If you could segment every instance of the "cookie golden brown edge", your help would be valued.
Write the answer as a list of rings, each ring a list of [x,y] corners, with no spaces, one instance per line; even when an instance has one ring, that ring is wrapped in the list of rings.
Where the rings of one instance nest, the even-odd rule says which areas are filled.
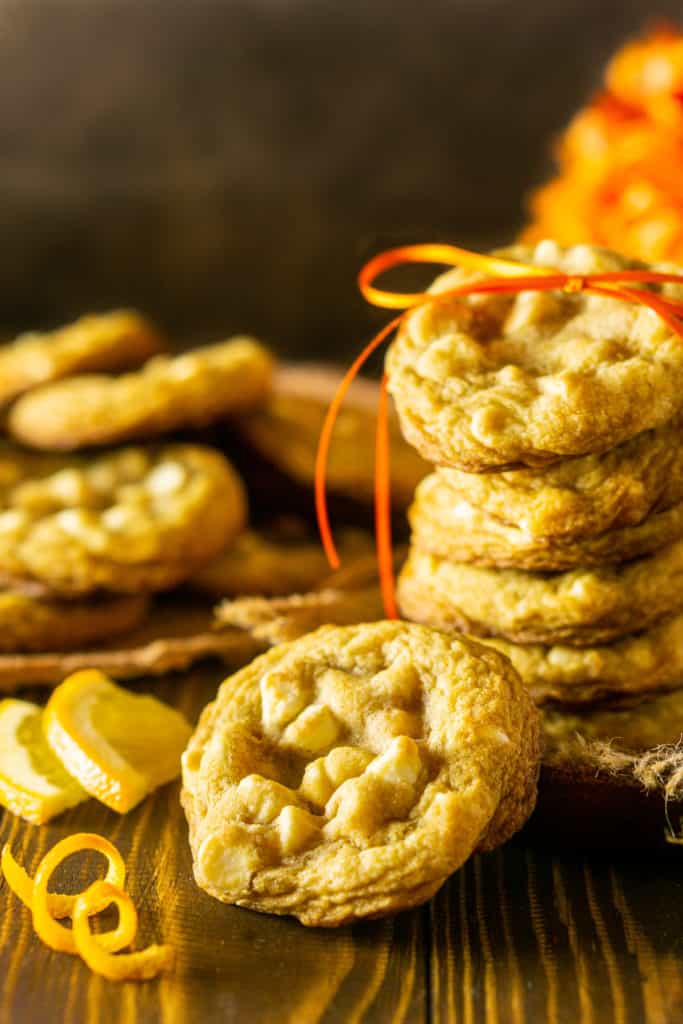
[[[221,343],[196,349],[177,356],[159,356],[149,361],[141,370],[120,376],[85,375],[37,388],[17,401],[8,415],[8,429],[15,439],[26,445],[48,450],[73,450],[91,446],[100,446],[138,439],[146,440],[187,427],[202,427],[230,414],[242,413],[259,405],[269,392],[272,372],[272,358],[265,347],[250,337],[236,337]]]
[[[423,305],[407,315],[388,351],[386,365],[389,387],[397,408],[404,436],[430,462],[473,472],[548,464],[567,457],[601,452],[672,420],[683,408],[683,348],[674,332],[651,310],[637,304],[585,293],[523,292],[515,296],[479,296]],[[643,264],[588,244],[563,248],[548,239],[535,246],[513,245],[495,255],[576,275],[641,268]],[[457,268],[439,277],[429,289],[437,295],[477,276]],[[681,285],[662,284],[660,293],[683,299]],[[670,264],[654,264],[647,269],[672,271]]]
[[[239,533],[246,521],[246,500],[242,482],[222,453],[199,445],[171,444],[157,447],[127,447],[107,453],[84,456],[40,477],[32,475],[33,460],[29,459],[28,476],[22,476],[23,455],[5,453],[4,463],[15,461],[18,477],[0,492],[0,573],[7,583],[35,594],[74,596],[95,592],[133,593],[166,589],[188,577]]]
[[[294,915],[306,925],[338,926],[356,919],[390,913],[425,902],[475,850],[489,849],[505,841],[524,822],[534,806],[538,768],[538,714],[518,676],[507,660],[477,643],[407,623],[386,621],[350,627],[327,627],[270,651],[224,682],[215,701],[205,709],[183,758],[183,802],[188,822],[197,883],[217,899],[262,911]]]
[[[166,346],[159,333],[147,319],[134,311],[118,310],[113,312],[83,316],[73,323],[49,332],[33,332],[24,334],[0,348],[0,405],[37,386],[77,374],[95,372],[120,372],[141,366],[148,358],[164,350]]]

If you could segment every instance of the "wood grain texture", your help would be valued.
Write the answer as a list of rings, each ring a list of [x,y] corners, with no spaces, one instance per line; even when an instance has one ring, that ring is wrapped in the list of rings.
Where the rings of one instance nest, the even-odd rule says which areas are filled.
[[[0,882],[0,1024],[166,1024],[244,1022],[251,1024],[343,1024],[359,1022],[433,1022],[437,1024],[676,1024],[683,1019],[683,880],[678,849],[668,856],[613,857],[555,853],[524,834],[501,850],[472,860],[424,909],[335,931],[305,929],[294,921],[260,915],[217,903],[194,886],[185,823],[174,783],[122,818],[91,800],[41,829],[4,814],[0,819],[0,842],[9,841],[19,860],[32,872],[43,854],[56,840],[76,830],[98,831],[118,844],[129,866],[129,888],[140,911],[140,943],[164,939],[177,949],[176,972],[148,984],[111,984],[91,974],[78,959],[51,952],[34,937],[29,915]],[[195,718],[220,681],[220,669],[200,669],[191,674],[144,685]],[[65,865],[64,884],[81,889],[97,868],[95,856]]]

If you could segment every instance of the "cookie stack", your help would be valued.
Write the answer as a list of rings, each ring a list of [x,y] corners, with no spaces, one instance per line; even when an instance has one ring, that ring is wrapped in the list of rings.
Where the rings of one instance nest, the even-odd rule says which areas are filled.
[[[241,480],[221,451],[188,439],[187,430],[204,426],[229,413],[244,412],[263,402],[270,388],[271,358],[264,348],[250,338],[237,338],[175,357],[162,354],[164,342],[147,321],[135,313],[120,312],[84,318],[70,326],[45,335],[26,335],[0,350],[0,400],[12,404],[5,419],[10,438],[0,445],[0,579],[1,653],[29,654],[90,649],[119,635],[129,636],[149,618],[149,596],[175,587],[232,545],[247,521],[246,493]],[[15,663],[7,668],[8,681],[46,681],[44,662]],[[179,667],[159,657],[161,668]],[[153,628],[149,640],[160,639]],[[149,660],[137,668],[152,668]]]
[[[604,698],[620,699],[678,687],[683,681],[683,343],[656,313],[638,303],[582,293],[528,292],[515,295],[491,295],[418,308],[404,323],[388,355],[387,372],[405,436],[438,468],[419,485],[410,514],[412,538],[410,555],[399,577],[399,603],[406,618],[477,635],[510,656],[537,700],[585,704]],[[576,275],[643,267],[616,254],[584,245],[564,249],[549,241],[533,247],[514,246],[503,256]],[[466,278],[460,269],[442,276],[432,290],[445,291]],[[666,283],[655,288],[672,297],[683,298],[681,287]]]

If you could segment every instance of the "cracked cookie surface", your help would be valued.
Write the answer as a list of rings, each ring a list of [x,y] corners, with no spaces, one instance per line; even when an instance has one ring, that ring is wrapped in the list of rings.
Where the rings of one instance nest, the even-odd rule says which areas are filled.
[[[614,526],[598,534],[580,538],[559,534],[549,537],[540,537],[522,524],[523,515],[518,523],[503,521],[475,503],[486,484],[480,485],[475,474],[458,474],[470,478],[453,486],[452,470],[442,470],[425,477],[418,487],[409,514],[415,547],[453,561],[508,568],[556,571],[582,566],[623,562],[649,554],[683,536],[683,500],[671,505],[666,499],[675,494],[675,484],[645,519],[633,525]],[[465,489],[471,487],[472,501],[468,500]],[[511,514],[516,504],[510,502]]]
[[[174,357],[160,356],[151,360],[139,371],[116,377],[101,375],[80,376],[41,387],[20,399],[11,410],[8,419],[9,431],[24,444],[49,450],[69,450],[157,436],[180,428],[205,426],[224,416],[257,407],[265,398],[270,386],[272,360],[266,349],[252,338],[238,337],[219,344],[196,349]]]
[[[436,464],[476,471],[522,465],[543,465],[565,457],[604,451],[642,432],[670,421],[683,407],[683,343],[657,314],[641,305],[587,293],[529,292],[513,296],[478,296],[419,307],[406,318],[387,354],[387,373],[405,437],[426,458]],[[533,247],[519,245],[500,251],[501,256],[578,275],[602,271],[640,268],[644,265],[590,245],[562,248],[546,240]],[[440,276],[430,290],[441,293],[475,276],[456,269]],[[681,285],[662,284],[661,293],[683,299]],[[657,264],[648,269],[681,272],[671,264]]]
[[[491,567],[555,572],[583,566],[595,566],[623,562],[649,554],[683,536],[683,501],[653,512],[636,525],[613,528],[593,536],[578,539],[564,536],[538,537],[517,525],[503,522],[470,503],[451,488],[449,478],[435,472],[418,486],[409,514],[414,546],[452,561]]]
[[[95,371],[116,372],[132,369],[144,363],[147,358],[163,350],[165,346],[151,323],[133,311],[123,310],[84,316],[73,323],[49,332],[33,332],[22,334],[12,342],[0,347],[0,403],[5,403],[33,387],[76,374]]]
[[[619,565],[577,569],[562,573],[537,573],[508,569],[491,569],[449,561],[413,548],[399,576],[398,587],[399,603],[406,617],[446,629],[456,629],[483,636],[500,636],[518,643],[568,644],[579,646],[602,644],[621,636],[647,628],[658,619],[683,607],[683,541],[677,541],[647,557]]]
[[[227,680],[203,714],[183,758],[183,804],[188,817],[196,882],[217,899],[258,910],[297,916],[304,924],[332,926],[413,906],[429,898],[474,850],[494,847],[521,826],[534,805],[538,763],[538,720],[523,684],[507,661],[482,645],[412,624],[386,621],[349,627],[327,627],[270,651]]]
[[[646,431],[607,452],[567,459],[553,465],[482,474],[466,473],[456,469],[443,467],[436,472],[444,502],[453,505],[460,499],[475,507],[482,515],[504,527],[515,527],[540,545],[552,546],[552,541],[564,542],[581,540],[611,531],[639,525],[652,513],[663,511],[683,501],[683,423],[679,419],[654,430]]]
[[[130,447],[106,454],[64,460],[60,469],[50,457],[43,463],[47,472],[40,474],[41,457],[3,451],[0,460],[0,574],[7,582],[32,592],[71,596],[100,590],[123,593],[164,589],[184,579],[214,554],[224,549],[245,523],[246,505],[242,483],[226,459],[216,451],[198,446],[177,444],[156,448]]]
[[[522,677],[535,700],[540,703],[549,700],[578,704],[590,703],[602,699],[620,698],[676,688],[683,682],[683,614],[678,613],[660,620],[647,630],[620,638],[612,643],[580,648],[567,645],[524,645],[498,638],[487,638],[481,641],[500,651],[508,657]]]

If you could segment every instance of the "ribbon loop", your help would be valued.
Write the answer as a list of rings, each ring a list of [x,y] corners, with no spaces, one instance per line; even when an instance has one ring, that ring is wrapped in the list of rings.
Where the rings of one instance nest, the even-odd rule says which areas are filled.
[[[588,293],[645,306],[658,315],[683,342],[683,301],[637,286],[651,284],[683,284],[683,274],[646,270],[628,270],[575,274],[473,252],[449,244],[429,243],[398,247],[379,253],[363,266],[358,277],[358,287],[368,303],[378,307],[403,311],[381,330],[362,351],[343,378],[327,412],[319,440],[315,472],[315,505],[321,539],[331,567],[337,569],[340,563],[329,520],[326,492],[326,462],[335,421],[349,387],[370,355],[395,332],[412,309],[422,305],[434,305],[475,294],[518,293],[525,291],[562,291],[569,294]],[[381,387],[377,423],[375,458],[375,525],[379,573],[386,618],[396,618],[391,539],[386,376]],[[479,275],[442,292],[396,292],[375,287],[374,282],[382,273],[397,267],[415,264],[432,264],[463,268]]]

